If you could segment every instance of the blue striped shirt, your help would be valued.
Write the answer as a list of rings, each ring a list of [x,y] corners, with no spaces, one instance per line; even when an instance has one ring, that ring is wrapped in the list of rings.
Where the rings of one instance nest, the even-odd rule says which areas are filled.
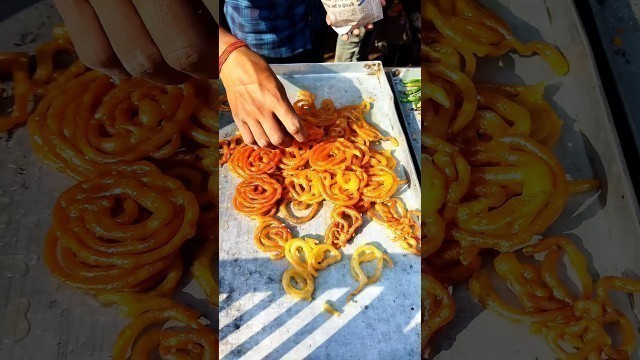
[[[322,23],[325,13],[320,0],[226,0],[224,7],[224,12],[232,34],[245,42],[254,51],[264,56],[277,58],[291,56],[311,48],[315,27]]]

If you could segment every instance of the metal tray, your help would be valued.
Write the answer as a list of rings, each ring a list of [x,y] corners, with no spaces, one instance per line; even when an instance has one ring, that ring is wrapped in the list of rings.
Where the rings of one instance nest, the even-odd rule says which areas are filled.
[[[635,141],[636,149],[630,150],[640,152],[640,104],[637,100],[637,92],[640,87],[640,49],[638,45],[640,41],[640,0],[611,0],[607,1],[589,0],[588,4],[596,21],[596,27],[599,34],[617,86],[623,101],[623,109],[630,124],[631,134]]]
[[[572,68],[567,76],[557,77],[543,60],[536,57],[525,59],[511,53],[499,59],[480,61],[477,78],[482,81],[535,84],[544,81],[547,85],[546,97],[564,121],[563,135],[555,151],[570,178],[600,178],[603,188],[598,193],[572,197],[560,218],[550,230],[548,234],[565,234],[585,250],[594,276],[623,274],[637,279],[640,272],[640,214],[629,176],[624,164],[619,142],[600,82],[591,50],[572,1],[540,0],[525,1],[483,0],[484,4],[493,9],[511,25],[516,36],[526,41],[543,39],[556,44],[568,58]],[[499,359],[551,359],[555,357],[542,337],[530,333],[527,325],[513,323],[472,301],[463,285],[454,291],[457,307],[455,320],[435,340],[436,359],[463,359],[481,357]],[[627,296],[623,294],[615,294],[614,301],[638,326],[637,318]],[[633,358],[640,358],[636,349]]]
[[[235,188],[239,181],[224,166],[220,172],[220,354],[222,359],[277,359],[281,358],[338,359],[363,359],[418,358],[420,353],[420,260],[417,256],[408,254],[389,239],[389,233],[380,225],[366,220],[353,242],[345,248],[342,261],[321,272],[315,283],[314,301],[310,302],[290,298],[285,294],[281,284],[282,273],[288,267],[286,260],[274,262],[254,247],[252,238],[257,223],[236,212],[231,205]],[[410,185],[399,192],[409,209],[418,209],[420,205],[420,189],[418,180],[394,105],[392,92],[379,62],[346,64],[322,64],[276,65],[272,67],[283,83],[291,100],[296,99],[299,89],[311,90],[318,99],[332,98],[337,106],[359,103],[364,99],[374,100],[372,110],[366,118],[385,132],[397,137],[400,143],[394,154],[399,163],[397,174],[410,180]],[[349,271],[350,256],[358,245],[373,242],[386,251],[394,262],[394,268],[384,268],[381,280],[377,283],[366,287],[353,303],[346,304],[346,297],[356,285]],[[304,225],[291,228],[294,236],[305,236],[321,239],[329,223],[331,204],[326,204],[316,218]],[[227,137],[236,132],[231,116],[226,112],[220,118],[220,138]],[[343,316],[334,317],[324,312],[321,306],[325,300],[333,300]]]
[[[395,95],[396,103],[400,109],[401,114],[407,131],[407,135],[411,142],[412,148],[412,153],[414,157],[414,161],[417,165],[420,170],[421,168],[421,162],[419,161],[421,152],[421,112],[415,109],[412,104],[400,101],[400,97],[403,96],[404,88],[402,84],[402,80],[417,79],[421,79],[421,68],[391,68],[389,72],[391,80],[392,87]]]

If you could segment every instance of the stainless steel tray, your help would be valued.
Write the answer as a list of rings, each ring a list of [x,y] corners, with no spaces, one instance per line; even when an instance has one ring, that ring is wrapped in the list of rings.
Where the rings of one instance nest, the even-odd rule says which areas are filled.
[[[605,54],[611,67],[612,72],[621,97],[623,101],[623,109],[629,122],[631,133],[635,141],[636,149],[626,150],[640,152],[640,104],[637,93],[640,86],[640,49],[638,45],[640,41],[640,0],[611,0],[605,1],[589,0],[588,3],[594,16]]]
[[[220,172],[220,353],[222,359],[259,359],[300,358],[319,359],[414,359],[420,356],[420,259],[403,251],[399,246],[389,240],[389,234],[381,225],[366,221],[353,243],[346,247],[342,261],[321,272],[315,283],[314,301],[296,301],[285,294],[281,284],[282,273],[288,267],[285,259],[275,263],[253,246],[253,233],[257,224],[234,210],[231,204],[235,188],[239,181],[224,166]],[[272,67],[283,83],[291,100],[296,99],[299,89],[311,90],[319,99],[332,98],[338,106],[359,103],[364,99],[374,100],[368,119],[384,131],[398,138],[401,146],[393,152],[399,163],[398,174],[410,180],[410,186],[401,190],[401,196],[409,208],[418,209],[420,205],[420,189],[418,180],[394,105],[392,92],[379,62],[346,64],[322,64],[276,65]],[[349,261],[356,246],[373,241],[387,251],[394,262],[394,268],[384,268],[381,282],[368,286],[356,299],[357,303],[345,304],[346,297],[357,284],[350,274]],[[322,237],[329,223],[331,204],[326,204],[318,216],[310,222],[292,229],[294,236]],[[221,139],[237,132],[231,116],[227,113],[221,116]],[[323,300],[333,300],[344,315],[334,318],[322,310]]]
[[[400,97],[403,96],[404,88],[402,84],[402,80],[417,79],[421,78],[421,68],[391,68],[389,72],[392,86],[398,106],[400,109],[401,113],[409,139],[410,139],[414,156],[414,161],[420,170],[421,166],[420,157],[421,151],[421,112],[413,107],[412,104],[400,101]]]
[[[521,1],[499,0],[484,0],[483,3],[493,9],[511,25],[516,36],[526,41],[543,39],[558,45],[571,63],[571,71],[567,76],[557,77],[543,60],[537,57],[525,58],[510,54],[498,60],[479,62],[478,79],[482,81],[535,84],[543,82],[547,84],[546,97],[564,121],[563,135],[555,151],[570,178],[598,177],[602,182],[602,190],[598,193],[573,197],[549,234],[565,234],[586,251],[594,275],[626,275],[636,278],[640,271],[640,220],[637,202],[621,152],[620,146],[600,83],[592,53],[572,1],[542,0]],[[482,357],[497,359],[551,359],[555,357],[542,337],[530,334],[528,325],[513,323],[471,301],[464,286],[456,289],[456,318],[443,333],[436,337],[437,359],[462,359]],[[639,326],[626,295],[616,294],[614,301]],[[637,349],[633,358],[640,358]]]

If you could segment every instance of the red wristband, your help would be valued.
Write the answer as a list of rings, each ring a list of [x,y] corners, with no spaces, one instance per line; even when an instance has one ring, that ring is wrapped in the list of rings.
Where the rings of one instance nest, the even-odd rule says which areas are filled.
[[[243,47],[248,45],[246,43],[240,40],[238,40],[233,42],[227,46],[219,57],[219,74],[221,71],[221,69],[224,64],[232,53],[239,48]]]

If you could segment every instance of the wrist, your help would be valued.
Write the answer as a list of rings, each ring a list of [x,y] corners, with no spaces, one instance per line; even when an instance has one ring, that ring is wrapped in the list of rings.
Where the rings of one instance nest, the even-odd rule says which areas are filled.
[[[221,73],[223,67],[227,61],[230,56],[237,50],[244,47],[247,47],[247,45],[244,41],[240,40],[235,40],[226,46],[220,55],[218,60],[219,68],[219,73]]]

